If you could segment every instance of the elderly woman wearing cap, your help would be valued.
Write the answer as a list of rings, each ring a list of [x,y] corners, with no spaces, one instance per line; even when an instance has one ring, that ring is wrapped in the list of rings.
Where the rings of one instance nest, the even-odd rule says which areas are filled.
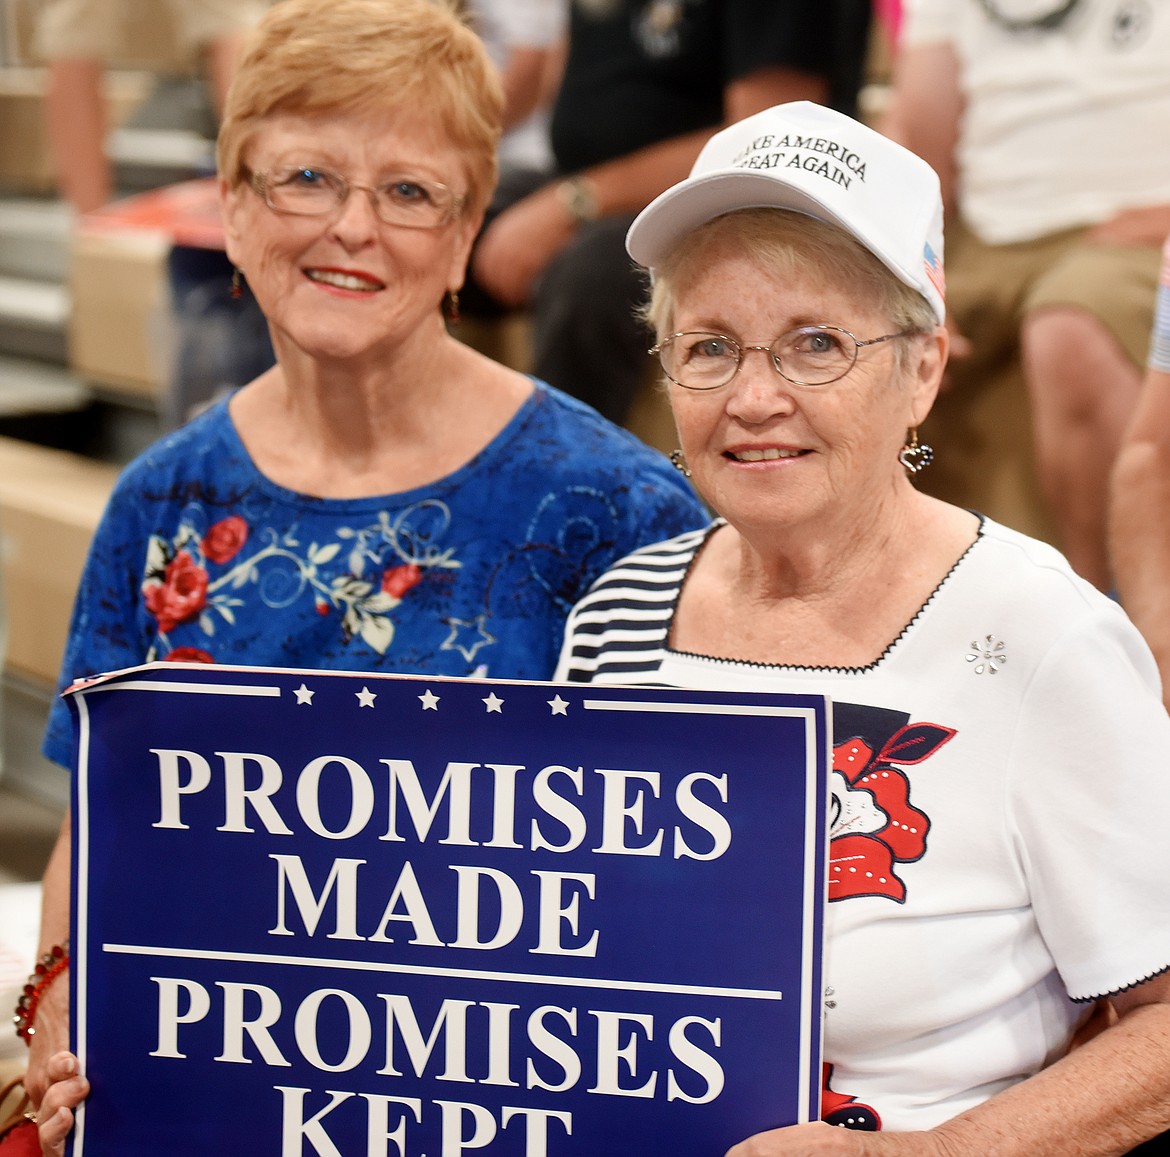
[[[631,226],[628,250],[654,277],[649,312],[682,446],[677,460],[719,517],[709,527],[634,553],[600,579],[571,615],[558,674],[563,680],[826,693],[834,702],[825,1037],[825,1119],[758,1134],[733,1154],[1117,1155],[1170,1125],[1170,845],[1159,809],[1141,804],[1170,747],[1170,728],[1151,655],[1123,611],[1074,574],[1055,549],[919,492],[912,477],[932,456],[915,434],[930,410],[946,360],[940,195],[936,175],[918,158],[851,119],[804,102],[772,108],[715,135],[687,179],[655,200]],[[1073,1050],[1095,1005],[1107,1028]]]

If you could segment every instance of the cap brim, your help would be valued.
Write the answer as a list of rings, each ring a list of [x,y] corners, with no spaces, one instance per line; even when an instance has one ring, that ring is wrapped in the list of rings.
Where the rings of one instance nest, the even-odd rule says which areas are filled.
[[[733,210],[757,207],[788,209],[830,222],[854,236],[854,230],[821,202],[803,191],[784,183],[774,175],[734,169],[715,172],[685,182],[659,195],[635,219],[627,234],[627,251],[640,266],[653,269],[685,235],[706,222]]]

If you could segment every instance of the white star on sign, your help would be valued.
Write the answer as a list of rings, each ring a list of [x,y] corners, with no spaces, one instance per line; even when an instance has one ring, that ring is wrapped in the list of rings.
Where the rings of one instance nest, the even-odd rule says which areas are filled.
[[[366,707],[373,708],[376,694],[372,692],[364,685],[362,691],[355,693],[361,707]]]
[[[296,701],[299,705],[307,704],[311,705],[314,692],[308,688],[303,682],[301,686],[294,690]]]
[[[568,701],[563,700],[558,694],[551,700],[547,701],[551,708],[553,715],[563,715],[567,716],[567,708],[569,705]]]
[[[502,713],[502,706],[505,701],[499,698],[493,692],[487,697],[482,700],[486,705],[488,713]]]
[[[427,689],[423,694],[418,696],[423,706],[423,710],[430,710],[437,711],[437,705],[440,698]]]

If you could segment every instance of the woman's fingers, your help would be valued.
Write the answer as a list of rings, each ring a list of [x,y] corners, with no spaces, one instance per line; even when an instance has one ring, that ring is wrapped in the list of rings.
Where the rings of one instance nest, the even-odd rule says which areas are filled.
[[[46,1071],[50,1083],[40,1103],[37,1113],[38,1135],[44,1157],[63,1157],[65,1140],[74,1122],[73,1109],[83,1101],[90,1091],[89,1083],[81,1073],[77,1057],[67,1051],[55,1053],[48,1061]]]
[[[65,1142],[74,1122],[73,1112],[68,1108],[62,1106],[46,1119],[42,1113],[38,1117],[38,1136],[43,1157],[64,1157]]]

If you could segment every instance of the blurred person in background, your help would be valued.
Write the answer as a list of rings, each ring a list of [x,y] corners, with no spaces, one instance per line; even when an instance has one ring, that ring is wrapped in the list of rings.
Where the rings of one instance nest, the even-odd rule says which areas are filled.
[[[718,128],[787,99],[811,99],[853,112],[865,70],[872,0],[571,0],[566,61],[552,116],[552,146],[559,174],[500,212],[485,229],[472,257],[472,280],[500,309],[528,309],[531,313],[534,373],[620,422],[626,420],[632,399],[646,378],[644,355],[646,330],[636,315],[645,283],[624,252],[624,235],[635,213],[669,185],[685,176],[704,142]]]
[[[499,148],[500,177],[496,194],[520,177],[529,185],[552,174],[554,163],[549,135],[551,108],[563,65],[564,37],[567,20],[567,0],[463,0],[469,22],[484,41],[490,55],[500,69],[504,93],[503,133]]]
[[[906,6],[890,107],[882,130],[926,159],[941,176],[948,215],[948,302],[955,349],[946,390],[933,417],[929,434],[957,480],[938,495],[981,509],[1000,475],[1015,487],[1032,482],[1032,463],[1042,497],[1033,505],[1047,524],[1029,528],[1053,537],[1078,572],[1104,591],[1112,586],[1105,532],[1109,473],[1139,393],[1151,322],[1161,241],[1170,231],[1170,150],[1153,146],[1170,122],[1170,5],[1142,0],[911,0]],[[968,420],[995,390],[1006,400],[984,446]],[[1021,422],[1010,420],[1015,397]]]
[[[1146,372],[1134,414],[1125,435],[1113,470],[1110,533],[1113,569],[1122,603],[1145,637],[1160,665],[1164,701],[1170,710],[1170,234],[1163,248],[1156,310]]]
[[[108,129],[103,84],[106,64],[127,41],[127,0],[43,0],[37,23],[37,52],[47,63],[46,115],[49,141],[62,197],[80,214],[106,205],[114,194],[111,166],[105,150]],[[181,47],[197,52],[202,60],[215,114],[220,115],[244,40],[271,0],[167,0]]]
[[[505,97],[499,179],[485,215],[481,233],[505,209],[552,179],[556,166],[550,139],[551,111],[563,68],[569,0],[463,0],[463,10],[500,69]],[[468,277],[460,300],[464,316],[474,321],[496,321],[512,311],[483,290],[473,275]]]

